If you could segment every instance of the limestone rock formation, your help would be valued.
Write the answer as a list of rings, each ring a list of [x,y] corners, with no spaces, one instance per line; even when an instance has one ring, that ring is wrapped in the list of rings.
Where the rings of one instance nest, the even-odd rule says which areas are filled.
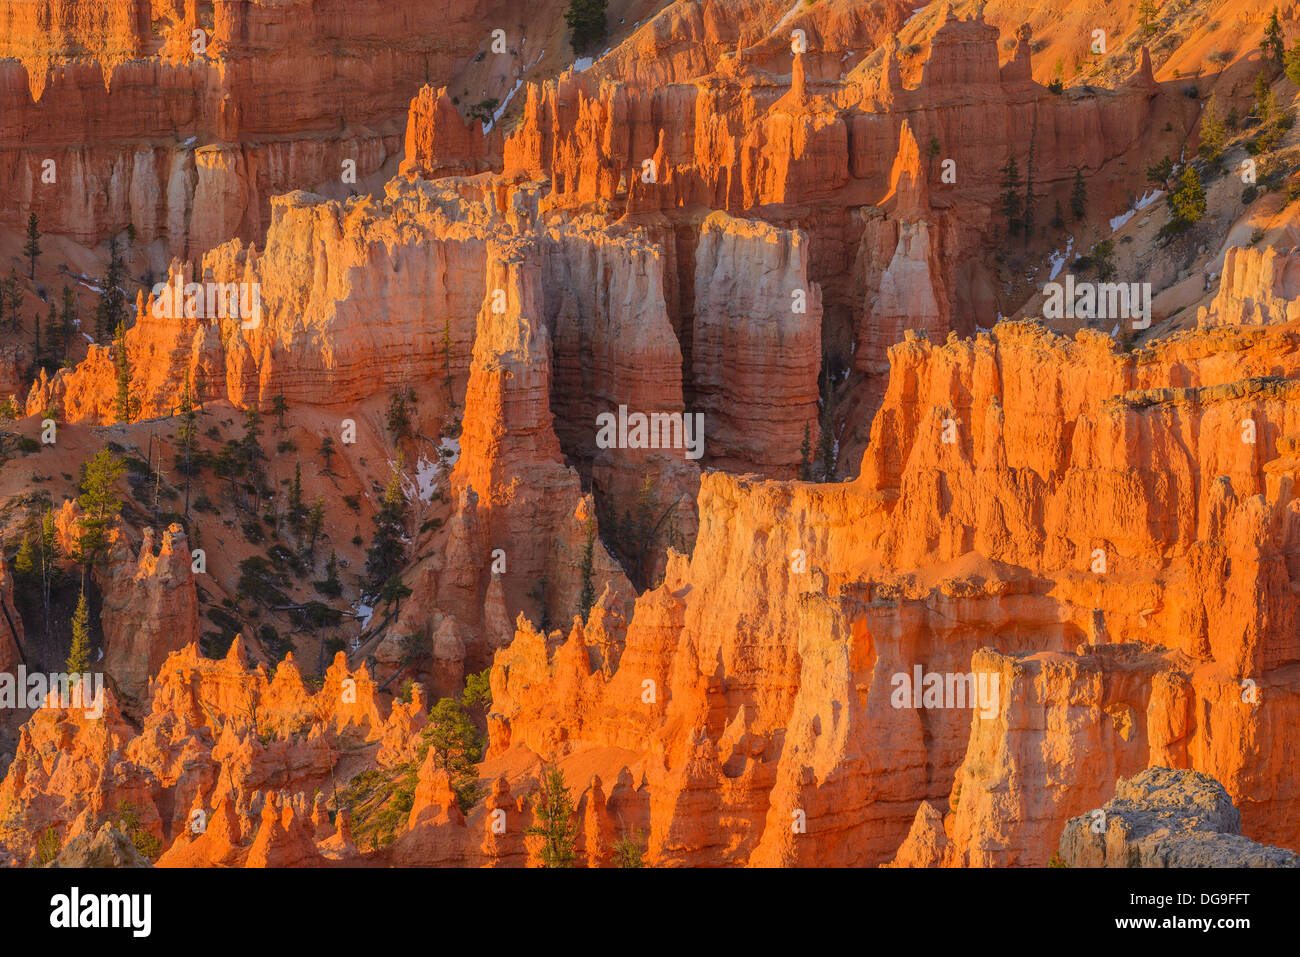
[[[127,549],[118,549],[116,562],[109,571],[101,616],[104,634],[102,668],[112,677],[122,698],[135,702],[141,701],[152,678],[159,673],[168,655],[200,640],[199,611],[190,547],[181,525],[173,524],[165,531],[158,553],[154,555],[152,529],[145,528],[138,557],[133,558]]]
[[[1116,781],[1114,798],[1089,815],[1070,820],[1061,836],[1060,861],[1069,867],[1300,867],[1300,857],[1293,851],[1259,844],[1240,835],[1240,817],[1222,785],[1206,774],[1152,767],[1133,777]]]
[[[1227,249],[1218,291],[1208,310],[1203,307],[1198,313],[1198,324],[1203,325],[1251,325],[1293,322],[1300,318],[1300,252],[1280,251],[1273,247],[1261,249],[1236,246]]]

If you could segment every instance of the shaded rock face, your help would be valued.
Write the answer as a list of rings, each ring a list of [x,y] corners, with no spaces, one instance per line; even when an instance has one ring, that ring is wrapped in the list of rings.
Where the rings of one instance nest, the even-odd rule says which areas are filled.
[[[559,649],[524,629],[493,666],[493,756],[519,749],[572,757],[625,748],[647,763],[651,857],[661,863],[869,863],[1045,866],[1065,821],[1103,802],[1117,780],[1155,761],[1216,775],[1240,805],[1247,835],[1290,847],[1298,837],[1283,807],[1296,806],[1284,758],[1240,744],[1290,719],[1297,699],[1289,677],[1298,653],[1291,555],[1293,397],[1290,383],[1239,377],[1288,359],[1292,329],[1187,335],[1153,347],[1135,361],[1092,332],[1068,341],[1031,325],[1004,324],[977,340],[934,346],[917,337],[890,350],[893,374],[858,481],[841,486],[812,486],[711,474],[701,477],[700,530],[692,556],[671,557],[663,585],[638,597],[610,673],[591,665],[580,628]],[[896,707],[890,681],[920,664],[930,672],[984,675],[1000,690],[988,709]],[[1241,449],[1240,419],[1266,423],[1274,444]],[[1141,389],[1175,370],[1190,384],[1178,390]],[[1183,438],[1181,455],[1151,452],[1167,448],[1171,429]],[[1221,475],[1200,485],[1179,475]]]
[[[139,852],[128,834],[106,822],[95,835],[82,835],[71,840],[61,851],[51,866],[59,868],[141,868],[153,866]]]
[[[1300,318],[1300,252],[1279,250],[1272,248],[1231,247],[1226,252],[1218,291],[1209,308],[1202,307],[1198,313],[1198,324],[1202,326],[1225,325],[1255,325],[1293,322]]]
[[[1257,843],[1240,835],[1240,816],[1222,785],[1207,774],[1153,767],[1131,777],[1116,781],[1114,798],[1089,815],[1071,819],[1061,834],[1059,860],[1068,867],[1300,867],[1300,857],[1293,851]]]
[[[1119,178],[1187,99],[1154,83],[1148,56],[1122,89],[1058,97],[1033,84],[1029,30],[999,69],[998,33],[979,16],[940,22],[916,86],[905,85],[896,41],[865,62],[911,4],[672,3],[592,69],[522,90],[523,117],[504,141],[461,119],[441,69],[499,5],[469,2],[448,13],[294,2],[215,4],[211,59],[184,53],[195,12],[171,13],[155,42],[144,4],[85,7],[103,64],[58,63],[32,83],[34,56],[0,67],[0,90],[24,121],[83,103],[96,115],[62,144],[79,203],[52,227],[91,240],[127,221],[170,254],[169,281],[243,284],[260,290],[256,321],[170,311],[141,294],[123,355],[97,344],[76,367],[38,376],[26,402],[82,428],[113,423],[117,362],[125,359],[143,418],[169,417],[187,380],[203,401],[267,409],[278,396],[335,420],[411,385],[423,430],[445,441],[446,522],[412,535],[411,594],[371,633],[364,664],[340,654],[316,686],[293,659],[251,668],[238,638],[222,662],[201,657],[187,542],[176,527],[133,554],[125,527],[105,578],[105,667],[117,685],[100,718],[46,706],[25,725],[0,792],[0,859],[33,860],[47,832],[82,854],[124,803],[161,847],[160,866],[537,865],[535,795],[543,761],[560,767],[577,806],[579,863],[608,866],[618,840],[636,834],[655,865],[1046,865],[1058,835],[1152,763],[1216,776],[1249,838],[1300,847],[1300,793],[1284,742],[1299,717],[1300,398],[1291,260],[1233,253],[1208,327],[1127,355],[1101,334],[1058,337],[1031,323],[1007,323],[961,340],[999,301],[979,262],[995,230],[997,169],[1033,154],[1037,188],[1061,193],[1079,167]],[[819,384],[867,379],[872,428],[855,481],[796,482],[808,446],[820,444]],[[467,674],[490,667],[492,697],[477,801],[427,747],[428,701],[460,695]],[[600,421],[623,412],[703,417],[703,449],[601,439]],[[402,782],[382,849],[336,792],[364,770]],[[294,187],[332,178],[343,153],[366,175],[396,156],[405,117],[403,173],[372,194],[341,201]],[[64,5],[0,3],[0,19],[48,10],[54,51],[78,42]],[[352,31],[378,50],[364,84],[351,55],[332,73],[324,47]],[[1199,859],[1146,845],[1139,819],[1117,832],[1114,860]],[[0,170],[42,216],[33,155],[9,153]],[[380,687],[410,666],[426,684],[391,706]],[[1231,839],[1221,799],[1201,796],[1214,832],[1191,844]],[[0,666],[21,652],[21,627],[0,617]],[[957,702],[898,692],[930,673]],[[930,168],[935,156],[954,161],[962,198]],[[792,54],[786,32],[813,27],[816,49]],[[408,45],[385,42],[395,22],[425,27]],[[253,86],[255,55],[276,49],[279,64]],[[138,123],[126,146],[111,106]],[[327,74],[358,86],[331,100]],[[0,613],[13,605],[0,562]],[[1072,859],[1111,853],[1079,842]]]
[[[249,866],[297,866],[318,859],[306,796],[329,785],[346,752],[412,733],[410,718],[403,708],[386,714],[365,666],[351,671],[340,653],[317,691],[308,690],[290,654],[269,678],[264,665],[249,669],[240,638],[221,662],[201,657],[193,644],[169,655],[148,688],[149,707],[138,733],[123,719],[116,697],[106,689],[103,715],[95,718],[80,708],[43,707],[21,730],[17,752],[0,787],[0,818],[25,820],[24,834],[7,829],[3,838],[9,851],[23,859],[35,853],[37,840],[51,828],[66,848],[78,847],[82,856],[103,842],[102,825],[115,824],[127,808],[137,827],[160,842],[160,865],[245,864]]]
[[[104,632],[102,669],[112,675],[121,697],[136,704],[143,701],[149,684],[170,654],[200,640],[198,603],[190,550],[182,526],[173,523],[165,532],[158,553],[154,555],[152,529],[146,528],[138,557],[133,560],[126,548],[120,551],[108,573],[101,615]]]
[[[518,24],[523,5],[513,0],[459,0],[436,9],[422,3],[255,2],[220,0],[208,6],[132,0],[128,3],[4,3],[0,13],[0,68],[0,185],[16,199],[2,214],[8,224],[21,224],[35,211],[46,232],[62,233],[92,244],[133,225],[142,243],[164,238],[168,254],[191,259],[235,234],[251,241],[267,228],[274,194],[341,179],[345,159],[353,162],[357,182],[371,176],[403,152],[403,116],[422,83],[449,81],[488,41],[484,23]],[[56,182],[42,179],[48,159],[55,161]],[[204,49],[196,52],[193,31],[202,30]]]

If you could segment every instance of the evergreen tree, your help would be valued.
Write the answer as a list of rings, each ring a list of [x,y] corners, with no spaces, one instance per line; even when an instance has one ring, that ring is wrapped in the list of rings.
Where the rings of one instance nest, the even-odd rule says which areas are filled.
[[[1088,203],[1087,188],[1080,168],[1076,168],[1076,174],[1071,193],[1070,200],[1072,215],[1075,222],[1083,220],[1087,212]]]
[[[565,16],[565,22],[572,34],[572,47],[576,53],[583,54],[606,38],[606,14],[607,0],[570,0]]]
[[[405,532],[407,517],[407,503],[402,488],[400,467],[394,469],[374,518],[375,528],[373,540],[367,554],[366,569],[370,594],[375,595],[399,571],[406,559]]]
[[[62,294],[62,307],[61,318],[62,331],[61,336],[62,352],[55,357],[61,360],[70,358],[73,344],[73,338],[77,330],[78,320],[75,296],[71,287],[65,283]]]
[[[106,273],[102,281],[103,286],[95,315],[96,340],[102,342],[124,322],[126,313],[125,296],[119,287],[124,277],[124,266],[115,238],[111,238],[109,249],[110,257]]]
[[[33,346],[34,352],[33,356],[34,362],[34,367],[38,368],[43,367],[44,361],[44,349],[41,339],[41,320],[39,310],[34,313],[34,337]]]
[[[1154,0],[1141,0],[1138,11],[1139,28],[1141,33],[1145,36],[1156,32],[1157,27],[1154,21],[1157,15],[1157,11]]]
[[[290,527],[297,538],[301,539],[307,513],[307,509],[303,502],[300,463],[296,463],[294,477],[289,489],[288,504],[286,515]]]
[[[1031,133],[1025,180],[1025,196],[1023,214],[1023,224],[1025,243],[1026,247],[1030,240],[1034,223],[1034,205],[1037,199],[1034,193],[1033,186],[1034,162],[1035,149],[1034,144],[1034,137]]]
[[[811,455],[810,432],[810,425],[806,422],[803,439],[800,449],[800,480],[807,481],[811,480]]]
[[[478,786],[473,766],[483,758],[483,740],[462,702],[454,698],[441,698],[429,713],[429,722],[421,733],[419,756],[421,763],[430,754],[435,769],[446,771],[462,811],[468,811],[477,798]]]
[[[583,558],[581,565],[581,591],[579,599],[579,614],[585,623],[596,598],[593,576],[594,550],[596,535],[596,524],[593,517],[588,522],[586,539]]]
[[[1051,224],[1054,229],[1060,230],[1065,227],[1065,220],[1062,208],[1059,199],[1055,200],[1054,215]]]
[[[1201,120],[1199,154],[1209,162],[1216,163],[1220,160],[1228,137],[1228,129],[1223,117],[1216,98],[1211,98],[1205,109]]]
[[[41,252],[40,239],[40,233],[38,229],[37,215],[33,212],[29,216],[26,237],[26,242],[23,248],[23,253],[29,260],[29,278],[34,280],[35,264]]]
[[[320,594],[333,598],[339,598],[342,593],[342,586],[339,576],[337,559],[333,550],[327,563],[325,580],[313,582],[313,586]]]
[[[387,424],[397,443],[411,435],[411,414],[410,405],[414,403],[415,399],[414,391],[408,387],[397,390],[390,399],[387,411]]]
[[[277,394],[272,401],[271,412],[277,417],[277,431],[284,431],[286,427],[284,421],[284,417],[288,409],[288,404],[283,394]]]
[[[1262,71],[1256,77],[1253,89],[1254,105],[1254,112],[1261,125],[1267,126],[1274,117],[1276,110],[1276,98]]]
[[[307,540],[306,553],[309,558],[314,558],[317,543],[323,530],[325,518],[325,505],[323,499],[318,497],[311,506],[307,514],[305,536]]]
[[[1022,183],[1015,157],[1011,156],[1001,171],[1003,177],[1001,182],[1002,192],[1001,213],[1006,220],[1008,232],[1012,235],[1018,234],[1023,224],[1022,215],[1023,209],[1021,191]]]
[[[46,638],[50,633],[52,591],[61,584],[63,574],[61,566],[62,556],[54,524],[52,507],[47,506],[42,518],[40,534],[37,539],[39,546],[39,566]]]
[[[178,411],[179,420],[176,431],[176,437],[179,451],[175,458],[175,467],[185,475],[185,514],[189,516],[191,479],[194,471],[194,454],[197,447],[197,413],[194,406],[192,389],[189,374],[187,370]]]
[[[87,570],[106,556],[109,543],[109,532],[121,509],[122,501],[115,484],[125,472],[125,464],[105,447],[84,465],[78,501],[82,514],[78,522],[79,530],[77,559],[83,566],[83,585]]]
[[[1174,227],[1171,231],[1180,232],[1197,223],[1206,211],[1206,195],[1199,176],[1194,168],[1189,164],[1184,170],[1177,188],[1167,199],[1175,217],[1170,225]]]
[[[131,381],[125,321],[121,321],[117,326],[114,336],[113,354],[116,373],[115,413],[119,422],[131,422],[138,410],[138,403],[131,394]]]
[[[52,369],[58,368],[61,357],[66,353],[66,344],[64,340],[64,331],[55,305],[51,302],[45,330],[45,361],[45,367]]]
[[[451,342],[450,319],[445,319],[442,342],[444,373],[444,383],[447,393],[449,408],[454,405],[452,387],[454,378],[451,367]]]
[[[1285,74],[1290,81],[1295,85],[1300,86],[1300,39],[1297,39],[1291,51],[1287,52],[1285,56]]]
[[[334,440],[329,436],[323,436],[317,453],[325,460],[325,465],[322,474],[329,475],[333,475],[331,464],[332,456],[336,453]]]
[[[11,268],[11,273],[8,283],[8,293],[11,324],[15,330],[21,325],[20,315],[23,299],[22,288],[18,278]]]
[[[614,847],[613,858],[615,865],[620,868],[644,868],[644,853],[639,841],[639,831],[634,837],[624,833]]]
[[[72,639],[64,671],[70,675],[79,675],[87,672],[90,664],[90,635],[89,610],[85,591],[83,587],[72,621]]]
[[[543,837],[540,856],[544,866],[550,868],[566,868],[574,865],[577,828],[573,801],[562,772],[558,767],[548,766],[543,769],[541,787],[534,799],[533,806],[534,816],[537,823],[527,828],[526,835]]]
[[[1275,70],[1283,66],[1285,51],[1285,47],[1276,7],[1274,7],[1267,24],[1261,43],[1261,50],[1265,59]]]
[[[260,445],[260,438],[262,434],[262,415],[257,406],[253,405],[244,411],[244,434],[239,441],[239,450],[255,493],[254,511],[260,510],[262,488],[262,481],[260,463],[265,457]]]

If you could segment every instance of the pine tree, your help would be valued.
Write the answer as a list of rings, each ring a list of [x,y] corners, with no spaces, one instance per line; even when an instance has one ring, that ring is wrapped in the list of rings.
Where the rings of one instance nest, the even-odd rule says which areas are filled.
[[[579,600],[579,614],[585,623],[596,598],[593,577],[594,549],[596,534],[596,524],[593,517],[588,522],[584,553],[580,569],[582,585]]]
[[[115,238],[111,238],[109,249],[109,261],[96,311],[96,340],[102,342],[118,328],[125,318],[125,297],[120,287],[124,273],[124,266]]]
[[[88,568],[105,558],[109,543],[109,532],[121,509],[122,501],[115,484],[125,472],[125,464],[105,447],[85,464],[78,501],[82,514],[79,520],[78,552],[77,559],[83,566],[83,582]]]
[[[1300,86],[1300,39],[1297,39],[1292,49],[1285,56],[1285,74],[1290,81],[1295,85]]]
[[[46,638],[50,633],[52,591],[61,583],[63,575],[61,568],[62,556],[54,524],[52,507],[47,506],[42,519],[40,533],[38,537],[39,565],[44,616],[44,627]]]
[[[64,671],[70,675],[79,675],[88,672],[90,661],[90,637],[89,610],[85,591],[83,587],[72,621],[72,639]]]
[[[607,0],[570,0],[565,16],[565,22],[572,35],[572,47],[576,53],[583,54],[606,37],[606,14]]]
[[[288,404],[283,394],[277,394],[272,401],[271,411],[277,418],[277,431],[284,431],[286,427],[284,417],[288,409]]]
[[[526,829],[526,834],[543,838],[540,854],[543,865],[548,868],[568,868],[574,865],[577,829],[573,801],[562,772],[558,767],[550,766],[543,769],[541,787],[534,798],[533,807],[534,817],[537,823]]]
[[[317,453],[325,460],[325,465],[322,474],[329,475],[333,475],[331,464],[332,457],[336,452],[333,439],[329,436],[323,436]]]
[[[34,354],[34,367],[42,367],[44,358],[44,350],[41,339],[41,320],[39,310],[34,313],[34,340],[33,344]]]
[[[45,331],[46,347],[46,367],[53,369],[59,366],[61,357],[66,353],[66,344],[64,340],[64,331],[55,305],[51,302]]]
[[[451,366],[451,342],[450,319],[445,319],[442,342],[444,373],[444,383],[447,393],[449,407],[453,406],[453,376]]]
[[[1002,192],[1001,212],[1006,220],[1008,232],[1012,235],[1018,234],[1023,224],[1022,215],[1023,210],[1021,192],[1022,183],[1015,157],[1011,156],[1001,171],[1003,178],[1001,182]]]
[[[302,498],[301,468],[300,463],[296,463],[294,477],[289,489],[288,504],[286,515],[289,525],[296,537],[301,538],[307,511]]]
[[[1076,174],[1071,193],[1070,200],[1072,215],[1075,222],[1083,220],[1087,212],[1088,203],[1087,188],[1080,168],[1076,168]]]
[[[324,580],[313,582],[313,586],[317,592],[331,598],[339,598],[342,593],[342,586],[339,576],[337,559],[335,554],[332,550],[326,568],[326,576]]]
[[[1228,137],[1228,131],[1216,98],[1211,98],[1204,111],[1200,127],[1200,143],[1197,151],[1209,162],[1217,163],[1221,157]]]
[[[1262,71],[1256,77],[1253,89],[1254,105],[1254,112],[1261,125],[1268,125],[1272,119],[1276,108],[1276,98]]]
[[[462,811],[467,811],[477,798],[478,786],[474,766],[483,757],[483,740],[462,702],[454,698],[441,698],[429,713],[429,722],[420,734],[419,759],[422,764],[425,756],[432,755],[433,768],[446,771]]]
[[[12,328],[17,329],[21,323],[20,315],[23,299],[23,292],[18,278],[11,268],[11,273],[8,282],[8,294]]]
[[[400,464],[394,470],[374,518],[375,530],[371,545],[367,553],[366,569],[370,595],[376,595],[383,587],[400,569],[406,560],[405,529],[407,517],[407,503],[402,489]]]
[[[414,403],[415,399],[414,391],[408,387],[400,389],[391,396],[387,411],[387,424],[397,443],[411,435],[411,425],[410,404]]]
[[[244,434],[239,441],[238,447],[255,493],[254,511],[260,510],[262,487],[260,463],[265,457],[260,445],[260,438],[262,434],[262,415],[257,406],[253,405],[244,411]]]
[[[41,252],[40,239],[40,233],[38,229],[38,222],[36,214],[32,212],[29,216],[26,235],[27,239],[23,249],[24,254],[29,260],[29,278],[34,280],[35,264]]]
[[[1261,44],[1261,50],[1265,59],[1276,69],[1283,66],[1285,51],[1285,47],[1276,7],[1274,7],[1266,27]]]
[[[325,518],[325,505],[323,499],[318,497],[311,506],[307,515],[305,536],[307,540],[306,553],[309,558],[314,558],[317,543],[323,530]]]
[[[189,374],[187,370],[178,411],[179,420],[176,431],[179,453],[175,458],[175,465],[185,476],[185,514],[189,516],[191,479],[193,472],[193,458],[197,445],[197,413],[194,406],[192,389]]]
[[[71,287],[65,283],[62,294],[62,308],[61,317],[62,331],[61,335],[62,351],[56,358],[61,360],[70,358],[74,337],[78,323],[77,309],[75,296]]]
[[[633,836],[625,833],[615,845],[613,852],[613,858],[615,866],[621,868],[644,868],[644,853],[639,841],[640,832]]]
[[[812,465],[811,460],[810,425],[806,422],[803,439],[800,449],[800,480],[807,481],[811,480],[811,469]]]
[[[114,336],[113,354],[116,373],[115,413],[119,422],[131,422],[138,409],[138,404],[131,394],[131,381],[125,321],[121,321],[117,326]]]
[[[1034,143],[1034,135],[1031,134],[1026,170],[1025,187],[1025,196],[1023,214],[1023,224],[1025,243],[1026,247],[1030,240],[1034,223],[1034,205],[1037,199],[1033,189],[1034,161],[1035,150]]]
[[[1155,18],[1157,15],[1157,11],[1154,0],[1141,0],[1138,11],[1139,28],[1141,33],[1145,36],[1156,32]]]
[[[1169,197],[1168,201],[1174,215],[1174,221],[1170,225],[1175,228],[1171,231],[1181,232],[1199,221],[1206,211],[1206,195],[1199,176],[1194,167],[1189,164],[1183,171],[1178,187]]]

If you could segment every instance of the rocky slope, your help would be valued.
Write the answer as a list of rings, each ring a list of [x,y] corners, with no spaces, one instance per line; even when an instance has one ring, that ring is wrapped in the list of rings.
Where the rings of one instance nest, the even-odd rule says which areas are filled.
[[[1108,23],[1115,51],[1047,88],[1078,4],[1017,17],[1015,4],[614,2],[608,51],[571,62],[555,3],[471,0],[448,9],[219,2],[212,7],[0,2],[0,178],[19,199],[0,226],[37,212],[48,248],[18,288],[0,373],[19,387],[0,445],[0,673],[64,667],[78,595],[88,595],[91,668],[108,676],[102,715],[52,701],[0,714],[0,863],[106,860],[176,866],[519,866],[540,864],[536,800],[546,768],[558,768],[573,793],[577,863],[610,867],[636,847],[653,866],[1013,866],[1294,862],[1300,797],[1285,740],[1300,708],[1300,328],[1294,211],[1281,178],[1253,201],[1204,163],[1208,213],[1197,228],[1172,238],[1147,167],[1192,152],[1209,78],[1173,76],[1194,48],[1182,7],[1143,27],[1129,8]],[[84,304],[63,355],[37,369],[36,326],[58,286],[104,265],[92,245],[130,225],[139,241],[130,270],[166,273],[168,294],[124,282],[136,306],[119,342],[93,342]],[[1048,276],[1103,277],[1093,242],[1109,237],[1119,279],[1152,283],[1158,323],[1146,333],[1082,321],[1064,335],[1038,316]],[[122,465],[101,551],[84,551],[94,500],[81,466],[102,449]],[[1034,226],[1009,236],[1002,181],[1013,158],[1036,205]],[[458,766],[437,742],[450,709],[484,735],[485,752]],[[256,293],[253,312],[232,315],[201,295],[219,287]],[[1244,52],[1211,82],[1228,103],[1245,77]],[[1087,213],[1052,223],[1079,183],[1089,192]],[[186,393],[199,405],[190,453],[182,452]],[[75,204],[39,181],[48,155]],[[342,157],[357,158],[357,184],[332,182]],[[1232,36],[1257,47],[1258,23],[1248,17]],[[492,52],[489,24],[507,29],[507,53]],[[0,250],[27,267],[11,229]]]

